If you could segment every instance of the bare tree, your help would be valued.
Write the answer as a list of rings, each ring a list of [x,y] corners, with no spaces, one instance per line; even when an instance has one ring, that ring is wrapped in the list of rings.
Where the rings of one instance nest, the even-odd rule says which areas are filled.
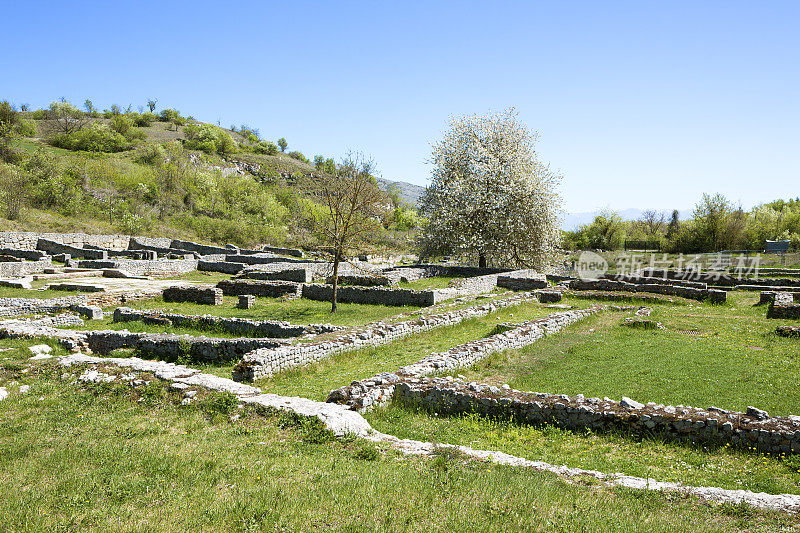
[[[322,174],[316,182],[317,193],[325,209],[322,215],[311,215],[314,229],[319,241],[333,256],[332,275],[333,280],[332,305],[331,312],[337,311],[338,282],[339,264],[352,250],[354,246],[365,242],[366,238],[380,226],[379,217],[387,202],[385,194],[378,188],[372,175],[374,171],[374,163],[359,154],[350,154],[332,172]]]
[[[665,213],[654,210],[645,210],[642,214],[641,222],[648,237],[652,237],[662,232],[665,224]]]
[[[89,118],[81,111],[66,101],[60,101],[51,103],[46,114],[47,118],[47,126],[50,131],[55,134],[69,134],[80,130],[89,123]]]

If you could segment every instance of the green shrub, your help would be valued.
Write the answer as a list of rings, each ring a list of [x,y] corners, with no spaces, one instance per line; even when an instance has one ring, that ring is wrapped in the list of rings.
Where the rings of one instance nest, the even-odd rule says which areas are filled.
[[[303,162],[307,164],[310,164],[309,160],[302,153],[298,151],[292,151],[287,154],[288,156],[292,158]]]
[[[257,144],[252,148],[255,153],[270,155],[276,155],[278,152],[278,146],[274,143],[270,141],[262,141]]]
[[[149,143],[139,147],[133,159],[136,162],[142,164],[153,165],[164,160],[166,155],[166,153],[162,145],[153,143]]]
[[[111,120],[110,124],[110,128],[120,134],[125,135],[134,127],[134,123],[133,119],[125,115],[115,115]]]
[[[137,114],[133,117],[135,125],[139,127],[149,127],[157,118],[155,114],[147,112],[143,113]]]
[[[33,120],[25,119],[21,119],[16,128],[16,133],[23,137],[36,137],[38,132],[36,124]]]
[[[196,150],[201,150],[209,154],[218,153],[232,153],[236,151],[236,144],[230,136],[220,128],[209,124],[190,124],[185,127],[184,132],[187,139],[185,143],[185,148]]]
[[[38,109],[32,112],[32,118],[35,120],[45,120],[47,117],[47,111],[43,109]]]
[[[51,139],[51,144],[54,146],[74,151],[81,151],[111,153],[126,150],[130,148],[130,142],[122,135],[103,124],[94,123],[91,127],[67,134],[61,134],[57,135]]]

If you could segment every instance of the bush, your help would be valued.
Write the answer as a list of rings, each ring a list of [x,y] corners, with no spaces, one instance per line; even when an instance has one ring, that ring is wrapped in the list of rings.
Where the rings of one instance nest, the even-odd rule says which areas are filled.
[[[38,109],[32,112],[32,118],[35,120],[45,120],[47,117],[47,111],[43,109]]]
[[[310,164],[309,160],[302,153],[298,151],[292,151],[287,154],[288,156],[292,158],[303,162],[307,164]]]
[[[201,150],[207,153],[232,153],[236,151],[236,144],[230,136],[220,128],[209,124],[190,124],[185,127],[184,132],[187,138],[184,146],[189,149]]]
[[[110,128],[120,134],[125,135],[134,127],[134,123],[133,119],[127,116],[123,115],[115,115],[111,120],[110,124]]]
[[[33,120],[25,119],[21,119],[16,127],[16,133],[23,137],[36,137],[38,132],[36,124]]]
[[[166,153],[162,145],[158,144],[146,144],[138,149],[133,159],[136,162],[142,164],[153,165],[164,160]]]
[[[60,134],[55,136],[51,141],[52,145],[58,147],[74,151],[84,151],[110,153],[123,151],[130,148],[130,142],[124,136],[108,127],[107,125],[95,123],[89,128],[67,134]]]
[[[278,152],[278,146],[274,143],[270,141],[263,141],[253,146],[253,151],[256,153],[270,155],[276,155]]]
[[[133,118],[135,125],[139,127],[149,127],[157,118],[155,114],[147,112],[139,114],[137,112]]]

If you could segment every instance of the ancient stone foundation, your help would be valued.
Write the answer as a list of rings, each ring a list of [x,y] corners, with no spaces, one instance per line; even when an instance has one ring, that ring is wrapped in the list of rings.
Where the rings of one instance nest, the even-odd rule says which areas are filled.
[[[189,287],[169,287],[163,291],[163,298],[165,302],[188,302],[209,305],[221,305],[223,302],[223,292],[219,289],[211,288]]]
[[[679,406],[658,405],[654,403],[644,404],[625,398],[618,402],[606,399],[524,392],[471,383],[458,382],[438,378],[406,380],[394,386],[394,400],[401,404],[418,406],[440,415],[450,416],[465,413],[477,413],[483,416],[512,420],[518,423],[539,425],[552,424],[572,430],[613,431],[633,432],[642,436],[652,435],[663,438],[710,445],[730,445],[741,448],[753,447],[765,453],[778,454],[800,453],[800,417],[770,417],[766,412],[750,407],[746,413],[728,411],[713,407],[707,409]]]
[[[260,297],[278,297],[287,296],[291,298],[296,298],[300,296],[302,285],[298,283],[281,281],[261,281],[245,279],[233,279],[220,281],[216,286],[219,289],[227,296],[252,295]]]

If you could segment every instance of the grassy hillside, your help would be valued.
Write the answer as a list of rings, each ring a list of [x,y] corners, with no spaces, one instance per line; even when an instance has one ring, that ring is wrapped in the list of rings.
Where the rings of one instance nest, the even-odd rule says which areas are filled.
[[[0,164],[0,178],[4,192],[0,201],[0,230],[77,231],[170,237],[247,246],[259,243],[311,247],[316,245],[310,231],[309,216],[322,212],[313,195],[315,175],[320,171],[300,152],[281,152],[278,144],[262,139],[250,128],[227,129],[186,118],[171,110],[164,110],[158,115],[149,113],[80,111],[64,102],[54,104],[47,110],[17,112],[0,110],[0,123],[12,125],[0,137],[4,163]],[[383,233],[373,236],[367,250],[404,250],[410,246],[414,217],[387,204]]]

